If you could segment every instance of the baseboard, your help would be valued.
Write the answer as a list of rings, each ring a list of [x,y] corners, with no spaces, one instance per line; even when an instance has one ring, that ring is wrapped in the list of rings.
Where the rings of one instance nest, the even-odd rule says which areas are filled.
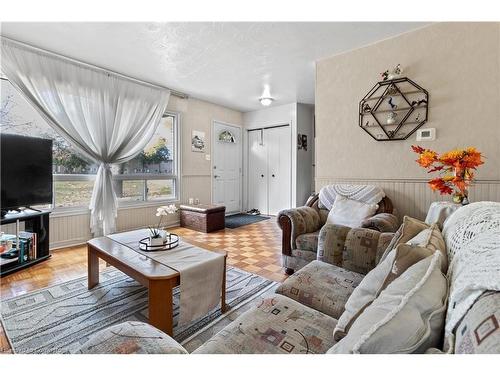
[[[77,238],[79,239],[74,239],[62,241],[59,241],[49,244],[49,249],[50,251],[59,250],[70,247],[79,246],[84,244],[91,238]]]

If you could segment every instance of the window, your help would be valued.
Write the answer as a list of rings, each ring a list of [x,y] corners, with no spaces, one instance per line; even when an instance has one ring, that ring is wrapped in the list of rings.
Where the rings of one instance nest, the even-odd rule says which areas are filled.
[[[177,198],[178,174],[178,168],[177,164],[178,158],[176,153],[177,147],[177,127],[178,117],[174,114],[169,113],[164,115],[155,134],[144,150],[135,158],[127,162],[113,168],[114,178],[114,186],[118,197],[123,204],[134,202],[165,200],[172,200]]]
[[[2,78],[0,82],[1,99],[0,108],[0,123],[2,132],[20,134],[53,139],[53,157],[54,199],[53,206],[57,209],[64,209],[87,208],[90,203],[96,174],[98,166],[75,152],[67,142],[54,131],[32,107],[17,92],[8,81]],[[173,113],[166,113],[163,117],[156,132],[144,150],[138,156],[126,163],[113,167],[114,186],[121,205],[143,204],[147,201],[174,200],[178,198],[178,115]]]

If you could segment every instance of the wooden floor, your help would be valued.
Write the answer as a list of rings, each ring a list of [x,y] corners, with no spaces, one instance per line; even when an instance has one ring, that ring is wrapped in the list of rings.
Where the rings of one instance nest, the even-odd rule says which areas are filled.
[[[176,233],[188,242],[206,249],[222,249],[228,252],[228,265],[233,266],[278,282],[283,281],[286,277],[281,266],[281,231],[276,223],[275,217],[271,219],[234,229],[229,229],[207,234],[179,227],[170,229],[170,231]],[[2,300],[21,295],[42,288],[87,275],[87,254],[85,245],[70,248],[53,251],[50,259],[39,264],[0,279],[0,296]],[[0,353],[10,353],[10,348],[0,323]],[[101,263],[101,267],[105,267],[105,263]]]

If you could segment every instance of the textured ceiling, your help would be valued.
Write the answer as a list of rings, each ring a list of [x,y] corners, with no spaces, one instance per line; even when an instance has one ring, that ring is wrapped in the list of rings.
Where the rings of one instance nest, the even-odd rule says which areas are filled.
[[[292,102],[314,103],[314,61],[359,47],[426,25],[422,23],[388,23],[376,22],[366,23],[342,22],[320,23],[193,23],[2,23],[2,35],[141,79],[182,91],[192,96],[243,111],[261,108],[258,100],[266,83],[276,100],[273,106]]]

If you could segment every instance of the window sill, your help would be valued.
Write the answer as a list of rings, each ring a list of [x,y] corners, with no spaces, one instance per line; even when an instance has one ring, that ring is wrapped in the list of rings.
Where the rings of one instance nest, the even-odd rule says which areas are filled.
[[[77,207],[73,208],[54,208],[51,213],[50,217],[52,218],[65,217],[70,216],[85,215],[90,214],[90,210],[88,208],[80,207]]]
[[[129,202],[119,203],[118,211],[125,210],[144,208],[153,207],[157,207],[162,205],[171,204],[179,204],[180,200],[176,198],[168,200],[147,201],[143,202]],[[90,214],[90,209],[82,207],[77,207],[73,208],[54,208],[50,216],[54,218],[63,217],[75,216],[80,215],[86,215]]]
[[[163,200],[157,200],[137,202],[125,202],[119,203],[118,210],[118,211],[123,210],[133,209],[136,208],[157,207],[162,205],[173,204],[179,204],[180,200],[177,198],[171,198],[173,199]]]

